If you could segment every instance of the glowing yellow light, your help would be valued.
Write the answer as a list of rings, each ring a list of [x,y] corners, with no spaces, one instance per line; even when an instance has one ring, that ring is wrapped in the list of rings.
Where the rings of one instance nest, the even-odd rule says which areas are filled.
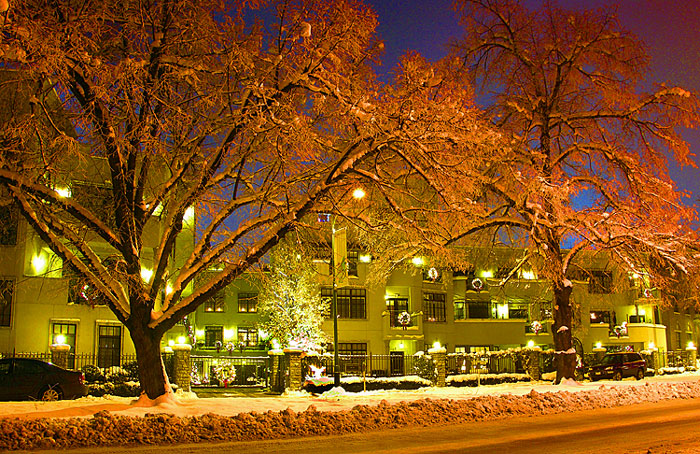
[[[601,342],[597,342],[596,344],[596,348],[598,349],[602,348],[602,344]]]
[[[66,340],[66,337],[62,334],[57,334],[55,338],[55,343],[58,344],[65,344]]]
[[[687,345],[687,348],[690,349],[694,349],[695,347],[694,342],[690,341],[689,341]]]
[[[153,274],[153,270],[146,268],[142,268],[140,274],[144,282],[149,283],[151,279]]]
[[[194,221],[195,213],[194,207],[188,207],[184,213],[183,222],[186,225],[193,225]]]
[[[229,341],[232,340],[235,334],[235,333],[234,329],[224,329],[223,332],[223,337],[225,341]]]
[[[152,215],[155,216],[159,216],[162,214],[163,210],[163,205],[159,203],[155,208],[153,211]]]
[[[643,309],[639,309],[639,315],[646,315],[645,309],[641,308]]]
[[[371,261],[371,255],[367,254],[360,254],[358,258],[360,262],[365,263],[370,263]]]
[[[173,289],[170,283],[169,282],[166,286],[165,291],[166,295],[168,295],[172,294],[173,290]]]
[[[508,317],[509,312],[508,305],[506,304],[498,304],[497,307],[497,314],[498,318],[503,319],[509,318]]]
[[[183,336],[179,336],[177,339],[177,344],[181,344],[180,345],[188,343],[186,341],[186,338]]]
[[[271,342],[271,345],[274,350],[279,350],[280,348],[280,344],[278,340],[277,339],[273,339]]]
[[[485,278],[492,278],[493,276],[494,275],[492,270],[483,270],[481,273],[480,277]]]
[[[200,339],[204,337],[205,335],[205,331],[200,329],[196,330],[195,331],[195,338],[200,338]]]
[[[419,256],[416,256],[412,258],[412,264],[417,267],[419,267],[423,266],[424,262],[423,258]]]
[[[55,191],[61,198],[70,198],[72,194],[71,188],[67,187],[57,187],[56,186]]]
[[[535,344],[533,340],[529,340],[527,344],[528,347],[534,347]]]
[[[433,348],[436,349],[440,349],[441,347],[441,343],[439,341],[435,341],[433,344]]]
[[[535,275],[534,271],[530,270],[523,270],[522,273],[522,279],[529,280],[533,280],[535,279]]]
[[[653,342],[649,342],[649,349],[653,349],[652,350],[656,348],[655,343]]]
[[[42,274],[46,272],[48,267],[48,262],[46,254],[40,253],[41,254],[34,255],[31,262],[33,270],[34,270],[35,274]]]
[[[402,342],[398,344],[398,348],[402,349],[404,348],[404,344]]]
[[[353,191],[352,196],[356,199],[361,199],[366,195],[365,191],[361,188],[357,188]]]
[[[175,345],[175,341],[172,339],[171,338],[168,342],[168,345],[171,347]]]

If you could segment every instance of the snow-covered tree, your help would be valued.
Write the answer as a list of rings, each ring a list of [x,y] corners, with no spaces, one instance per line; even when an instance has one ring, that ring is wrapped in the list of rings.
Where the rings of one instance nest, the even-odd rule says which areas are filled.
[[[321,279],[317,268],[306,248],[300,244],[296,246],[290,241],[283,241],[271,252],[268,265],[262,274],[261,289],[258,300],[258,311],[263,320],[261,325],[265,331],[283,347],[295,347],[318,351],[327,340],[322,328],[323,321],[329,310],[329,302],[321,297]]]
[[[110,0],[97,2],[14,0],[2,15],[0,62],[29,88],[27,108],[4,127],[0,155],[0,183],[14,201],[22,216],[78,279],[82,279],[128,329],[138,356],[141,386],[151,399],[171,391],[159,355],[163,333],[246,271],[315,210],[344,214],[358,180],[377,188],[407,176],[426,181],[438,175],[422,170],[434,159],[452,163],[468,160],[469,150],[454,144],[451,138],[477,137],[470,91],[456,86],[449,95],[433,96],[439,81],[428,64],[411,55],[396,72],[399,83],[383,88],[370,68],[382,46],[375,36],[376,15],[359,1],[142,1],[138,2]],[[81,196],[69,197],[58,185],[81,186]]]
[[[542,257],[540,275],[551,279],[553,287],[554,344],[558,352],[557,381],[574,376],[575,361],[571,332],[572,320],[571,283],[567,276],[577,254],[582,250],[602,251],[631,271],[642,271],[651,256],[682,272],[688,268],[694,255],[687,249],[694,239],[690,224],[696,217],[695,209],[682,203],[682,196],[668,176],[668,159],[683,165],[692,165],[687,144],[681,136],[682,129],[699,125],[697,96],[683,88],[652,84],[645,79],[648,59],[641,41],[621,27],[612,10],[566,11],[551,3],[532,11],[516,0],[458,0],[457,5],[466,34],[453,48],[481,91],[481,99],[490,104],[489,117],[504,138],[502,165],[487,184],[492,211],[471,211],[476,218],[465,220],[464,237],[484,228],[500,230],[503,239],[506,227],[517,232],[514,237],[527,243],[532,254]]]

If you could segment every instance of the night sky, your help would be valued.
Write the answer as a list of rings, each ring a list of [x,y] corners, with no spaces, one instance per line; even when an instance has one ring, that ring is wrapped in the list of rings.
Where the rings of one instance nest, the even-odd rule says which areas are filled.
[[[665,82],[670,85],[678,85],[700,94],[700,0],[562,0],[557,3],[564,8],[577,9],[611,5],[615,6],[622,25],[640,37],[646,43],[651,59],[649,80],[653,82]],[[463,35],[457,17],[451,6],[452,0],[366,0],[379,15],[378,33],[385,43],[385,53],[382,58],[383,64],[380,73],[387,71],[395,65],[400,55],[409,50],[417,51],[430,60],[436,60],[446,55],[449,39]],[[694,193],[687,203],[694,204],[700,197],[700,168],[672,168],[671,173],[679,188]],[[695,154],[694,161],[700,165],[700,130],[688,130],[685,135],[691,146],[691,151]],[[536,0],[527,0],[526,4],[536,6],[544,3]]]

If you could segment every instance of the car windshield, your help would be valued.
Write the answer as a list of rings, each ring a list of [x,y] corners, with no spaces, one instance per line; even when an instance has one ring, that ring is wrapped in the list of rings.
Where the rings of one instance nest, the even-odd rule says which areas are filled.
[[[607,365],[618,364],[622,362],[622,357],[619,355],[607,355],[602,358],[602,359],[600,363],[602,365]]]

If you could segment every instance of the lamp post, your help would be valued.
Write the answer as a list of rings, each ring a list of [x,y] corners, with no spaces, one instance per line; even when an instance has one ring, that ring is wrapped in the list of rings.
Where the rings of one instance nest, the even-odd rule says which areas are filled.
[[[337,299],[337,289],[338,285],[336,268],[338,265],[346,267],[347,254],[346,247],[346,233],[343,228],[336,233],[335,226],[336,217],[334,214],[331,225],[331,258],[332,292],[331,315],[333,321],[334,373],[334,387],[340,386],[339,356],[338,345],[338,322]],[[352,197],[357,200],[362,199],[365,195],[363,188],[357,188],[352,192]],[[347,285],[347,273],[344,280],[344,284]]]

